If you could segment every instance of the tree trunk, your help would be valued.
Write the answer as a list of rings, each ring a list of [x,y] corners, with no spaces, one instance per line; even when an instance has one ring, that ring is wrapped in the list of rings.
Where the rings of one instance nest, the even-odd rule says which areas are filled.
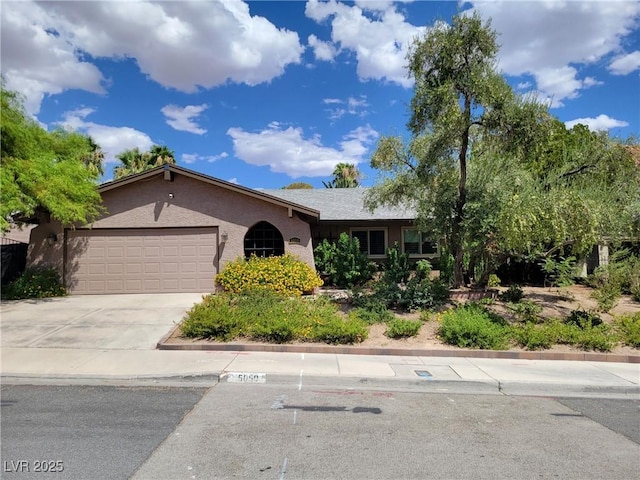
[[[459,152],[460,174],[459,193],[456,206],[452,228],[452,237],[454,261],[454,272],[453,287],[458,288],[464,284],[464,254],[462,224],[464,220],[464,210],[466,203],[467,154],[469,143],[469,134],[471,122],[471,102],[469,97],[465,95],[464,106],[465,108],[464,113],[466,126],[462,134],[460,151]]]

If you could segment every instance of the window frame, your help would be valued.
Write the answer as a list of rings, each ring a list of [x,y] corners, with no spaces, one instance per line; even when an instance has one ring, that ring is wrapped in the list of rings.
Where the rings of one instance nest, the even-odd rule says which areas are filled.
[[[401,235],[401,239],[402,253],[407,253],[405,249],[405,232],[410,231],[416,231],[419,235],[419,247],[420,253],[408,253],[410,258],[423,258],[427,259],[436,258],[440,257],[440,246],[439,242],[423,237],[424,233],[420,231],[414,227],[402,227]],[[436,253],[422,253],[422,245],[427,242],[435,243],[436,249]]]
[[[367,251],[365,252],[368,258],[379,259],[386,258],[386,251],[388,248],[389,243],[388,240],[388,227],[349,227],[349,234],[350,238],[354,238],[353,236],[353,232],[367,232]],[[382,231],[384,235],[384,253],[380,254],[371,254],[371,245],[370,232],[375,231],[377,232]]]
[[[248,229],[243,238],[243,251],[245,258],[249,258],[253,253],[260,257],[280,256],[286,254],[286,247],[283,236],[279,229],[274,225],[267,221],[261,221],[256,223]],[[256,239],[258,238],[248,239],[249,235],[254,233],[257,230],[264,232],[267,231],[272,231],[278,235],[271,238]],[[270,241],[274,242],[273,247],[266,247],[264,243],[262,247],[256,247],[254,243],[261,240],[263,242]],[[247,240],[253,240],[254,246],[250,248],[247,248]],[[260,252],[265,253],[270,250],[274,252],[269,255],[257,255],[256,252]],[[282,253],[276,253],[280,250],[279,246],[280,240],[282,243]]]

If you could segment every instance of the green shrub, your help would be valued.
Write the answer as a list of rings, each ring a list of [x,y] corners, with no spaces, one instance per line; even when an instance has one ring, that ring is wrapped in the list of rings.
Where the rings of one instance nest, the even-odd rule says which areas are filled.
[[[553,330],[546,325],[537,325],[533,323],[525,323],[523,324],[512,326],[512,334],[517,344],[529,350],[549,349],[556,342],[556,337],[554,334]]]
[[[318,274],[307,264],[289,254],[280,256],[266,257],[259,257],[252,255],[248,260],[241,258],[227,264],[223,271],[216,276],[216,281],[226,292],[238,293],[258,289],[265,289],[285,295],[299,295],[312,291],[323,283]]]
[[[510,286],[507,290],[500,295],[500,299],[505,302],[516,303],[520,301],[524,296],[524,292],[520,286],[515,284]]]
[[[601,324],[594,327],[581,329],[576,339],[575,345],[584,350],[593,350],[605,352],[611,351],[617,340],[608,324]]]
[[[202,303],[196,304],[188,311],[184,320],[181,326],[182,335],[186,337],[211,339],[219,341],[229,341],[240,335],[246,327],[246,322],[244,316],[238,314],[236,300],[231,294],[205,295]]]
[[[613,324],[614,328],[618,334],[622,343],[633,348],[640,348],[640,313],[636,313],[632,314],[627,314],[614,317]]]
[[[382,310],[371,310],[364,308],[355,308],[349,312],[348,316],[356,318],[368,325],[371,325],[380,323],[384,323],[394,319],[395,315],[391,312],[385,308]]]
[[[621,286],[613,282],[609,282],[603,284],[591,293],[591,297],[595,299],[598,305],[598,310],[605,313],[611,310],[616,305],[618,300],[622,296]]]
[[[413,320],[401,319],[397,318],[389,321],[387,324],[387,328],[385,334],[387,337],[396,339],[416,336],[422,326],[422,322]]]
[[[526,322],[538,322],[540,319],[540,314],[543,310],[541,306],[531,300],[525,300],[518,303],[509,303],[508,307],[516,316],[519,320]]]
[[[596,314],[592,312],[588,311],[580,310],[572,310],[568,316],[565,320],[566,325],[567,324],[576,326],[584,330],[590,328],[600,325],[603,323],[602,319]]]
[[[414,271],[410,271],[408,254],[399,254],[397,243],[395,247],[387,249],[387,263],[381,276],[373,285],[374,295],[385,303],[388,308],[394,308],[406,311],[431,308],[444,303],[448,297],[448,289],[442,281],[431,279],[432,266],[427,260],[421,260],[416,262]]]
[[[348,344],[359,343],[365,340],[368,334],[368,329],[366,324],[360,320],[355,318],[347,318],[345,321],[340,318],[335,318],[327,321],[316,323],[313,327],[310,340],[313,340],[331,344]]]
[[[66,289],[62,284],[59,276],[56,270],[52,268],[32,268],[25,271],[17,278],[4,287],[2,293],[3,298],[11,300],[16,299],[43,298],[66,296]]]
[[[256,340],[277,343],[284,343],[296,340],[303,341],[317,341],[340,344],[362,342],[368,335],[367,325],[359,318],[349,318],[345,321],[338,314],[338,307],[325,298],[308,299],[297,297],[286,297],[265,289],[259,289],[238,295],[225,292],[204,297],[202,303],[195,305],[187,314],[181,326],[183,336],[210,339],[221,341],[229,341],[242,336]]]
[[[555,258],[545,258],[542,264],[543,270],[545,273],[545,281],[549,283],[551,286],[560,287],[567,287],[573,285],[575,282],[576,268],[576,257],[572,256],[566,258],[562,256]]]
[[[505,326],[498,322],[496,317],[492,315],[479,305],[473,304],[468,304],[443,313],[439,334],[444,342],[450,344],[465,348],[494,349],[505,349],[508,345],[508,331]]]
[[[365,253],[360,250],[360,243],[357,237],[350,238],[348,234],[343,232],[335,245],[324,239],[314,250],[316,265],[321,272],[328,275],[330,283],[340,288],[351,288],[357,285],[361,285],[370,280],[377,267],[375,263],[369,261]]]
[[[501,285],[501,281],[499,277],[495,274],[490,274],[488,280],[487,286],[490,288],[496,288],[500,286]]]

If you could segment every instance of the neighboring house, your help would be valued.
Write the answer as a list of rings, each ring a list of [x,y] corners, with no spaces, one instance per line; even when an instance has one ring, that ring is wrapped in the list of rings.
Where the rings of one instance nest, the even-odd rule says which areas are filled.
[[[78,225],[74,228],[65,228],[58,222],[42,223],[32,231],[27,266],[52,266],[58,270],[70,292],[76,294],[204,292],[213,290],[213,278],[227,263],[241,256],[290,253],[314,267],[313,248],[323,239],[336,240],[343,231],[359,239],[362,249],[373,260],[384,259],[386,248],[396,243],[413,258],[431,258],[438,255],[437,245],[422,238],[412,224],[413,212],[399,208],[379,208],[372,214],[362,206],[366,188],[298,190],[253,190],[173,165],[166,165],[99,186],[106,213],[90,225]]]

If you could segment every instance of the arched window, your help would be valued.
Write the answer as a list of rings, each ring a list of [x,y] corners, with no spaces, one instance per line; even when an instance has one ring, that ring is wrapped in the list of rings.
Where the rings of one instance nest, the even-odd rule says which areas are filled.
[[[246,258],[254,254],[259,257],[278,256],[284,254],[284,241],[282,235],[276,227],[265,221],[261,221],[248,230],[244,240],[244,251]]]

